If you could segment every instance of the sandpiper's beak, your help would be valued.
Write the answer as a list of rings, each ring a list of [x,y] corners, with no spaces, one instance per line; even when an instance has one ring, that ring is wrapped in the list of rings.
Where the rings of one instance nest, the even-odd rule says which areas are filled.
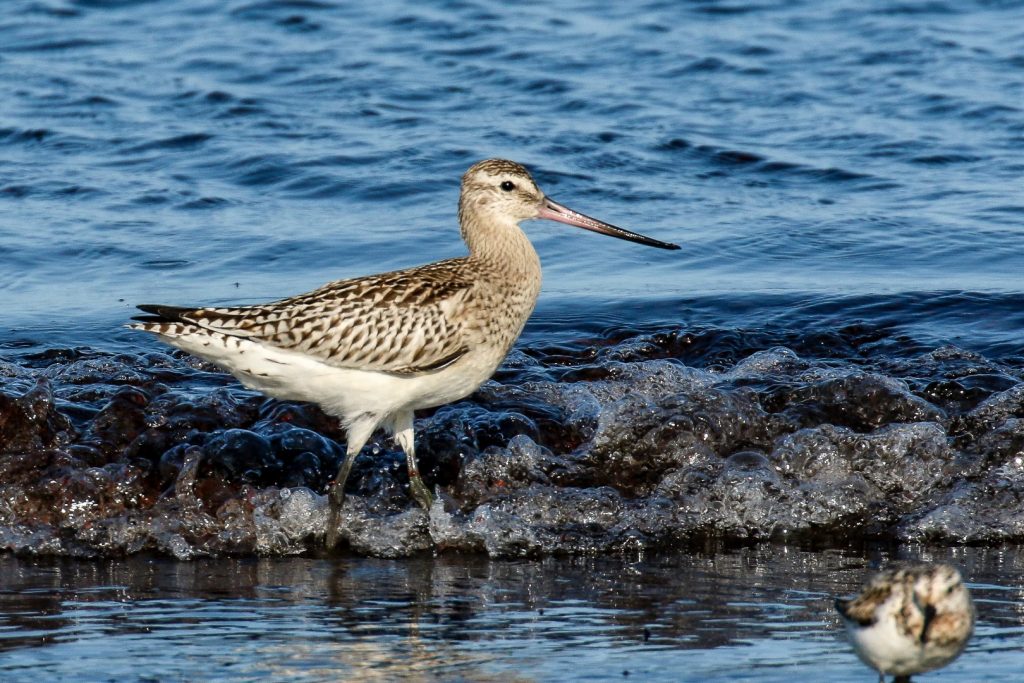
[[[678,245],[661,241],[611,225],[572,210],[560,204],[549,198],[545,197],[542,201],[536,218],[547,219],[564,223],[621,239],[649,246],[671,250],[681,249]]]

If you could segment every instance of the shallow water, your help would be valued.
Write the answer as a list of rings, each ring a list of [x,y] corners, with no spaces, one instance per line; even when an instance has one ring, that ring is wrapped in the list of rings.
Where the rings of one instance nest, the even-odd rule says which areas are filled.
[[[473,160],[502,155],[527,163],[550,194],[589,213],[685,245],[682,253],[663,253],[544,223],[528,227],[545,262],[546,284],[538,322],[569,325],[615,302],[629,308],[614,317],[627,324],[687,320],[687,303],[788,297],[842,312],[851,294],[878,308],[893,300],[902,322],[947,314],[941,337],[1014,339],[1021,326],[985,309],[1022,290],[1020,151],[1024,145],[1021,9],[1019,3],[746,2],[648,3],[626,11],[583,2],[513,8],[490,2],[382,3],[345,8],[322,2],[186,0],[182,2],[15,0],[0,19],[2,114],[0,295],[7,304],[0,336],[9,344],[145,347],[150,342],[118,329],[137,301],[256,301],[302,291],[329,280],[446,257],[461,251],[454,219],[459,176]],[[758,322],[718,304],[715,321],[730,327]],[[908,310],[898,297],[911,293],[940,302]],[[942,300],[964,292],[976,297],[948,310]],[[820,316],[808,314],[790,323],[798,329]]]
[[[811,552],[780,545],[673,555],[496,562],[477,557],[420,558],[399,563],[369,559],[219,559],[182,563],[147,557],[97,562],[0,558],[0,663],[6,680],[72,679],[81,680],[257,680],[648,681],[823,680],[858,683],[875,679],[846,646],[831,600],[858,588],[869,563],[892,559],[887,551]],[[955,561],[967,574],[978,614],[977,630],[964,655],[934,678],[952,682],[1017,680],[1016,661],[1024,641],[1020,604],[1024,565],[1017,551],[982,549],[931,551],[909,548],[906,557]]]
[[[349,6],[311,0],[11,0],[0,15],[0,546],[18,554],[0,559],[30,594],[54,575],[74,588],[49,594],[70,624],[14,636],[2,671],[86,677],[71,661],[112,661],[118,647],[153,649],[146,628],[170,640],[185,611],[203,609],[197,633],[253,618],[282,626],[270,649],[241,627],[224,677],[257,678],[288,661],[310,681],[352,660],[381,662],[359,675],[393,676],[396,653],[422,658],[422,677],[560,679],[586,656],[588,676],[664,678],[684,667],[702,680],[779,680],[828,667],[833,680],[867,680],[849,652],[837,646],[824,595],[853,589],[865,564],[835,580],[828,554],[804,555],[807,595],[786,593],[788,568],[766,573],[765,590],[725,619],[723,641],[670,628],[655,660],[647,660],[608,598],[579,586],[711,566],[688,593],[657,593],[652,602],[704,601],[715,575],[742,593],[751,577],[727,568],[741,555],[702,555],[694,550],[719,543],[772,541],[756,563],[784,562],[794,541],[843,551],[869,541],[909,545],[979,570],[966,572],[993,607],[973,646],[993,654],[966,657],[942,675],[962,681],[1016,670],[997,643],[1020,647],[1020,617],[1000,600],[1020,582],[1016,545],[1024,539],[1024,255],[1022,233],[1024,6],[1014,2],[648,2],[619,11],[603,3],[391,2]],[[350,483],[344,538],[349,554],[408,558],[397,564],[357,559],[286,559],[317,552],[325,523],[322,491],[345,437],[335,422],[312,407],[266,402],[216,370],[122,327],[137,303],[247,303],[294,294],[332,280],[461,254],[454,216],[459,176],[471,162],[491,155],[527,163],[544,189],[568,206],[684,247],[669,254],[542,222],[525,226],[545,263],[545,292],[518,346],[494,380],[463,402],[417,416],[418,446],[425,476],[443,495],[429,515],[411,507],[401,456],[379,439],[360,457]],[[450,594],[419,574],[464,577],[454,604],[510,589],[493,575],[528,573],[555,623],[491,604],[463,639],[436,625],[399,617],[370,645],[322,621],[329,574],[352,570],[382,584],[378,604],[351,609],[418,612],[416,595]],[[241,566],[280,577],[252,582],[312,593],[269,615],[268,590],[226,580]],[[225,586],[222,598],[166,578],[201,566]],[[199,645],[190,658],[162,662],[165,678],[189,677],[215,654]],[[125,614],[119,591],[152,575],[145,612]],[[817,612],[796,625],[797,639],[763,626],[811,605]],[[311,637],[310,623],[322,626],[325,649],[295,649]],[[405,637],[414,622],[431,648]],[[458,551],[504,560],[458,559]]]

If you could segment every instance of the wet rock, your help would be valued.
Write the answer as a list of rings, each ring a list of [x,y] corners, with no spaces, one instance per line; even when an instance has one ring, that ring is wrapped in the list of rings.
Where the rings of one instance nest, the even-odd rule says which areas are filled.
[[[219,389],[203,396],[191,397],[184,400],[179,396],[164,394],[154,401],[154,409],[151,413],[151,421],[178,434],[184,434],[191,430],[206,432],[227,428],[244,427],[252,424],[258,414],[258,403],[262,400],[253,396],[239,397],[229,390]]]
[[[31,370],[22,367],[16,364],[0,358],[0,378],[10,379],[13,378],[27,378],[31,376]]]
[[[283,464],[283,471],[280,480],[282,486],[289,487],[311,487],[322,489],[330,478],[332,471],[337,471],[330,462],[325,464],[322,458],[306,450]]]
[[[965,443],[965,452],[975,457],[970,458],[970,464],[964,465],[972,470],[985,469],[1004,466],[1008,463],[1018,461],[1024,453],[1024,418],[1009,417],[984,430],[973,439]]]
[[[83,357],[79,357],[68,363],[53,363],[43,371],[54,382],[63,385],[106,384],[126,384],[139,385],[144,383],[144,376],[139,370],[136,357],[127,354],[109,356],[83,352]]]
[[[569,384],[548,381],[542,382],[531,381],[521,385],[500,386],[490,383],[472,396],[484,410],[476,415],[485,415],[477,424],[486,425],[492,418],[486,417],[488,413],[504,412],[506,423],[494,429],[493,438],[476,439],[476,448],[481,449],[489,445],[502,445],[515,434],[523,434],[548,447],[562,452],[572,450],[589,440],[596,426],[600,405],[587,383]],[[465,406],[462,410],[473,410],[474,406]]]
[[[945,412],[910,392],[909,387],[903,382],[872,373],[856,373],[845,376],[823,379],[812,384],[776,390],[764,404],[769,411],[785,413],[793,422],[805,425],[825,422],[861,431],[868,431],[889,423],[904,422],[943,421],[946,417]]]
[[[1012,387],[1017,383],[1011,378],[1003,375],[993,374],[984,374],[954,379],[929,382],[921,392],[924,398],[950,412],[957,414],[967,412],[973,409],[982,401],[994,394]]]
[[[1024,540],[1024,455],[1018,455],[1005,464],[992,470],[980,481],[960,481],[939,496],[935,503],[912,514],[906,515],[899,525],[897,535],[900,540],[911,542],[945,542],[983,544],[995,544]]]
[[[261,433],[268,430],[273,431],[276,425],[287,425],[312,431],[326,436],[330,439],[344,441],[345,435],[336,417],[329,416],[316,406],[311,404],[286,402],[269,399],[260,403],[258,413],[258,421],[252,426],[252,430]]]
[[[56,410],[51,383],[45,379],[39,379],[32,388],[19,396],[0,393],[0,453],[30,452],[68,443],[76,436],[75,431],[67,418]]]
[[[422,421],[417,436],[417,454],[423,471],[429,469],[430,479],[443,485],[449,485],[456,480],[464,464],[475,457],[481,449],[474,426],[473,416],[486,415],[486,411],[473,407],[465,408],[460,405],[440,408],[430,420]]]
[[[493,446],[467,463],[452,491],[464,508],[476,506],[487,500],[506,495],[513,490],[524,488],[536,483],[549,484],[553,478],[565,477],[565,471],[573,466],[567,459],[557,457],[525,435],[513,437],[506,448]]]
[[[281,485],[300,486],[321,490],[335,474],[344,457],[344,449],[334,441],[314,431],[284,423],[269,424],[262,422],[253,427],[257,432],[266,438],[274,455],[281,463]]]
[[[1012,387],[989,396],[960,420],[963,429],[982,433],[1012,417],[1024,417],[1024,382],[1020,382]]]
[[[230,429],[212,435],[203,445],[204,463],[230,480],[253,484],[267,484],[277,479],[282,469],[282,463],[276,456],[269,441],[256,433],[243,429]]]
[[[509,557],[553,553],[635,552],[722,539],[799,539],[829,546],[862,539],[994,544],[1024,540],[1024,380],[1019,361],[987,359],[949,346],[926,353],[891,337],[855,327],[792,339],[788,348],[764,332],[671,330],[642,335],[619,329],[584,340],[518,351],[494,380],[460,403],[417,414],[417,444],[422,474],[440,496],[428,515],[409,500],[405,456],[383,433],[375,436],[355,461],[342,514],[342,541],[348,551],[396,558],[427,550],[477,552]],[[26,356],[0,367],[0,549],[81,557],[153,551],[184,559],[220,553],[288,554],[309,551],[322,543],[326,518],[324,488],[343,458],[345,434],[336,421],[312,405],[272,401],[241,388],[214,367],[179,354],[113,355],[80,348]]]
[[[843,481],[852,475],[860,475],[899,506],[908,505],[931,492],[934,487],[945,484],[956,475],[955,454],[950,450],[941,426],[931,423],[889,425],[866,435],[830,425],[805,430],[783,438],[771,455],[778,469],[799,481]]]
[[[111,454],[123,451],[139,434],[147,428],[146,413],[145,409],[151,397],[144,391],[134,387],[123,387],[117,391],[89,423],[87,437],[106,453]]]
[[[743,451],[730,456],[724,461],[723,476],[735,477],[756,478],[775,483],[779,482],[779,478],[767,457],[763,454],[755,451]]]
[[[158,464],[158,472],[162,481],[167,482],[176,480],[181,472],[183,466],[187,457],[191,454],[194,456],[197,462],[202,456],[202,449],[198,446],[191,444],[183,443],[172,447],[164,452],[160,457]]]
[[[158,470],[160,460],[166,451],[179,444],[203,445],[211,434],[233,428],[250,426],[257,414],[258,402],[254,397],[246,396],[238,397],[229,390],[217,389],[207,394],[198,396],[184,396],[158,385],[151,390],[156,396],[149,401],[139,422],[133,422],[132,426],[145,429],[123,448],[123,457],[136,463],[149,462],[154,472]],[[136,414],[132,419],[139,419]]]
[[[471,461],[488,448],[508,445],[516,436],[525,435],[532,441],[540,439],[540,430],[534,421],[521,413],[507,410],[488,410],[478,406],[460,404],[456,406],[441,409],[425,424],[417,438],[417,451],[421,472],[427,482],[442,486],[452,485],[459,477],[465,463]]]
[[[63,528],[80,529],[89,526],[91,522],[125,515],[128,509],[138,506],[146,499],[139,470],[124,465],[112,464],[102,467],[90,467],[68,470],[56,480],[60,484],[51,491],[55,497],[55,506],[59,514],[55,521]]]
[[[765,413],[747,394],[726,392],[716,389],[705,389],[699,392],[678,394],[654,399],[641,395],[627,397],[602,411],[597,431],[586,453],[579,460],[593,472],[595,483],[611,485],[632,496],[647,494],[667,471],[687,467],[710,451],[723,454],[752,445],[768,445],[771,440]]]
[[[149,463],[151,470],[164,476],[164,467],[161,463],[166,452],[176,446],[200,445],[205,441],[207,434],[192,430],[180,436],[165,429],[150,428],[138,435],[123,451],[123,458],[138,464]]]

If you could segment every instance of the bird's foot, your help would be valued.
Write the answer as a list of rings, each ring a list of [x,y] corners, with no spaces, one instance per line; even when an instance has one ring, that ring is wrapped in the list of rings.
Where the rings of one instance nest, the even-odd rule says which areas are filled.
[[[410,476],[410,491],[412,496],[425,511],[429,512],[433,504],[434,498],[420,476]]]

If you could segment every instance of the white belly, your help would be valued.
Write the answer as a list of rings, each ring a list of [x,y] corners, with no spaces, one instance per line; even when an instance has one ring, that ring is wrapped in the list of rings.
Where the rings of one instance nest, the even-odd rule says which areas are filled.
[[[451,365],[436,371],[417,375],[404,376],[364,370],[333,367],[314,357],[265,345],[242,338],[217,336],[203,333],[161,338],[168,343],[220,365],[237,377],[245,386],[282,400],[297,400],[319,403],[327,412],[343,419],[346,423],[358,415],[366,413],[389,415],[401,410],[413,410],[437,406],[466,397],[491,376],[503,358],[483,347],[479,347]]]
[[[852,639],[857,653],[864,662],[876,670],[893,675],[907,675],[929,671],[941,667],[956,657],[962,648],[941,646],[929,641],[923,644],[917,639],[909,637],[897,627],[896,620],[890,615],[870,627],[856,627],[851,630]]]

